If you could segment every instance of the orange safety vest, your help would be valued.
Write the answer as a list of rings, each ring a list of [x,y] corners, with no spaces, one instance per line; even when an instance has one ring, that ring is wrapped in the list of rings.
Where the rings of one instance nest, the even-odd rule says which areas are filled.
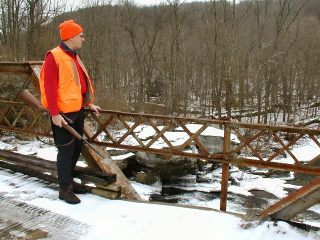
[[[73,60],[64,50],[58,47],[50,51],[53,55],[59,70],[59,75],[57,95],[57,103],[59,110],[65,113],[73,112],[81,110],[82,105],[82,99],[80,79],[75,62]],[[93,103],[94,99],[94,91],[93,87],[92,82],[83,64],[77,55],[77,59],[81,67],[84,72],[86,77],[87,87],[87,91],[84,96],[84,106]],[[44,81],[45,77],[44,70],[45,63],[44,61],[40,74],[39,82],[41,94],[41,102],[44,107],[48,108],[47,98],[44,86]]]

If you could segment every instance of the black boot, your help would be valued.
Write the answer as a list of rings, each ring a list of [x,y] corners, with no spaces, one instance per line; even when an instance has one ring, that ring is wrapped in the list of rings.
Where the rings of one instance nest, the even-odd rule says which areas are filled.
[[[87,193],[87,189],[86,189],[85,185],[81,184],[78,183],[73,180],[73,179],[72,177],[71,182],[73,190],[73,192],[79,194],[83,194]]]
[[[71,204],[77,204],[81,202],[80,200],[74,193],[71,185],[70,185],[65,189],[63,189],[59,188],[59,199],[63,200],[68,203]]]

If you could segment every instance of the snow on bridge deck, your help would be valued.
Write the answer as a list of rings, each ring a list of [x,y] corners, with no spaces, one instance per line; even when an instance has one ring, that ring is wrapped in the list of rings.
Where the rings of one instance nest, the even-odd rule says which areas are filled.
[[[207,239],[213,237],[220,240],[274,239],[285,240],[319,239],[320,233],[313,231],[308,232],[295,228],[284,222],[266,222],[254,228],[246,229],[241,228],[242,220],[234,215],[218,211],[199,209],[162,204],[150,204],[143,202],[136,202],[120,200],[110,200],[91,194],[79,195],[82,202],[77,205],[70,205],[58,199],[57,184],[48,182],[32,177],[1,168],[0,170],[0,239],[69,239],[102,239],[122,240],[126,239],[139,240],[158,240],[162,239],[175,240]]]

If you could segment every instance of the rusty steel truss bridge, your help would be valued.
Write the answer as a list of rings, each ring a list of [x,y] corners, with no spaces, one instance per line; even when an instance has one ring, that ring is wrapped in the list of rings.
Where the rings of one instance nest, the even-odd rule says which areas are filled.
[[[227,211],[227,196],[229,172],[230,165],[242,165],[296,172],[315,175],[315,179],[292,194],[259,213],[255,213],[254,218],[258,215],[260,219],[268,217],[279,219],[288,220],[303,211],[318,203],[320,198],[320,179],[319,154],[309,159],[302,160],[295,156],[294,150],[303,141],[312,141],[320,148],[319,138],[320,129],[293,127],[248,123],[225,120],[180,117],[101,110],[99,115],[92,114],[89,110],[86,110],[86,119],[90,119],[85,123],[85,139],[96,148],[103,156],[97,154],[87,146],[82,152],[91,169],[117,175],[117,182],[122,188],[122,194],[128,199],[141,200],[140,197],[106,151],[105,147],[111,147],[130,150],[147,152],[167,156],[168,160],[172,156],[206,160],[210,162],[222,162],[222,170],[220,210]],[[31,95],[27,89],[30,83],[39,91],[38,77],[42,66],[42,62],[24,62],[22,63],[0,63],[0,73],[26,75],[28,79],[18,93],[9,101],[0,100],[0,130],[22,133],[31,134],[41,139],[52,137],[49,115],[35,97],[33,101],[25,100]],[[223,133],[223,151],[216,153],[209,149],[199,140],[199,136],[210,127],[220,129]],[[178,145],[172,143],[166,133],[178,128],[187,136],[184,141]],[[138,137],[137,129],[146,126],[151,127],[155,134],[147,141]],[[239,142],[236,147],[232,147],[232,136],[236,136]],[[197,131],[191,131],[188,124],[197,124]],[[191,143],[196,147],[197,151],[191,151],[187,148]],[[287,154],[287,160],[282,163],[280,155]],[[165,147],[160,148],[156,145],[160,140]],[[251,212],[247,217],[249,221]],[[118,131],[125,128],[125,131]]]

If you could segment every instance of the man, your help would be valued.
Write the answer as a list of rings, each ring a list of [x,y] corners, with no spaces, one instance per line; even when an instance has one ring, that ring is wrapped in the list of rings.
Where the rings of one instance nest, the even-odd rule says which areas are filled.
[[[93,105],[94,97],[94,90],[90,79],[87,72],[78,55],[77,50],[81,48],[84,38],[82,27],[74,22],[74,20],[69,20],[60,24],[60,35],[62,40],[59,46],[51,50],[46,54],[44,63],[41,71],[39,80],[41,93],[41,102],[44,107],[49,109],[52,123],[52,128],[55,144],[58,150],[57,159],[57,168],[59,188],[59,198],[70,204],[76,204],[80,203],[80,199],[74,193],[86,193],[85,186],[80,186],[73,181],[72,175],[81,152],[82,146],[82,141],[76,138],[62,126],[68,122],[58,113],[62,112],[67,118],[71,119],[73,123],[69,125],[75,129],[81,136],[83,135],[84,119],[84,106],[87,105],[95,114],[99,113],[100,107]]]

